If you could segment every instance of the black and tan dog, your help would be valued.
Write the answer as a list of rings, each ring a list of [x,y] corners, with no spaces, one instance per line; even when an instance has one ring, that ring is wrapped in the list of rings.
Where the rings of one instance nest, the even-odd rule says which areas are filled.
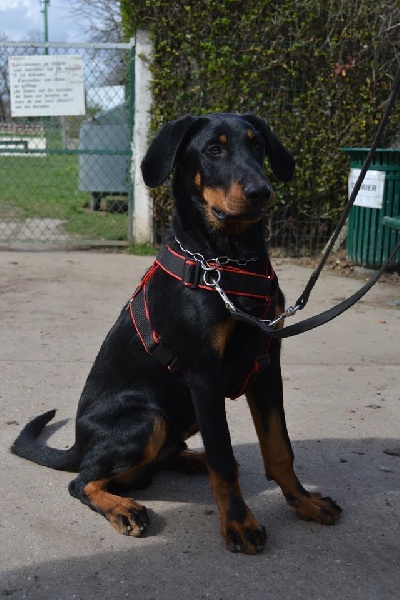
[[[245,393],[256,428],[267,478],[277,481],[285,497],[301,518],[331,525],[342,511],[330,498],[304,490],[293,469],[293,455],[285,423],[280,362],[280,343],[251,325],[233,319],[217,288],[237,307],[254,316],[270,320],[283,311],[283,296],[269,261],[264,239],[264,218],[275,196],[263,169],[266,156],[276,177],[285,182],[293,178],[294,160],[264,122],[254,115],[215,114],[195,118],[188,116],[166,124],[152,142],[142,164],[143,179],[150,188],[161,185],[172,172],[175,207],[172,228],[156,260],[106,338],[90,372],[77,409],[75,444],[68,450],[51,449],[35,440],[45,425],[56,414],[54,410],[36,418],[25,427],[11,449],[15,454],[55,469],[79,472],[68,488],[71,494],[105,517],[122,534],[140,537],[149,524],[146,509],[129,497],[116,495],[119,486],[147,482],[156,467],[171,464],[206,466],[220,517],[222,534],[228,550],[255,554],[263,549],[267,535],[243,500],[225,412],[225,399]],[[206,454],[188,451],[184,441],[200,429]]]

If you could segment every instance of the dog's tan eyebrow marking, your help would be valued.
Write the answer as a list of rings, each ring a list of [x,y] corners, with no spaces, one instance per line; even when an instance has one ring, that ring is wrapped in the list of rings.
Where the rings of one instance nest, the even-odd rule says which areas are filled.
[[[197,187],[200,187],[201,185],[201,176],[200,172],[197,171],[195,175],[194,182]]]
[[[226,144],[227,142],[227,136],[225,134],[221,134],[219,137],[219,141],[223,144]]]
[[[247,136],[251,139],[252,139],[256,136],[255,135],[254,131],[250,130],[247,131]]]

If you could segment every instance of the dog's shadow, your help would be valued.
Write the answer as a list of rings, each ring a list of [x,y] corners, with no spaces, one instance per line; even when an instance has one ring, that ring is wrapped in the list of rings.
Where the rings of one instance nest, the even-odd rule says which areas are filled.
[[[63,430],[66,425],[70,424],[72,420],[69,418],[47,424],[43,430],[40,435],[40,442],[47,445],[50,439],[54,436],[61,430]]]

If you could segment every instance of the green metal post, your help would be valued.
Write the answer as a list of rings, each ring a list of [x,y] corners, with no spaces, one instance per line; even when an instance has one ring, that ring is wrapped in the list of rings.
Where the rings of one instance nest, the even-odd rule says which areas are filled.
[[[44,42],[47,43],[48,41],[48,7],[50,4],[50,0],[41,0],[43,7],[41,11],[43,15],[44,25]],[[46,46],[45,50],[45,54],[48,54],[48,49]]]
[[[129,221],[128,239],[130,243],[134,243],[133,213],[134,215],[134,178],[135,180],[133,160],[134,155],[133,150],[133,134],[135,122],[135,39],[131,37],[130,44],[131,42],[129,61],[129,106],[130,128],[130,142],[131,156],[130,167],[129,190],[128,222]]]

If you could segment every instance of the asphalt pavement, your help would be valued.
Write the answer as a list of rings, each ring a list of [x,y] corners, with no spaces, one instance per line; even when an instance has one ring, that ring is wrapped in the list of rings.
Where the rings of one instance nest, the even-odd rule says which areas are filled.
[[[71,475],[41,467],[10,454],[8,448],[26,421],[44,411],[58,408],[55,424],[49,427],[44,438],[48,444],[63,448],[73,443],[75,409],[84,381],[101,343],[152,258],[100,252],[0,252],[0,598],[39,600],[155,600],[246,599],[381,600],[400,599],[400,305],[400,278],[377,284],[357,306],[324,327],[284,341],[282,358],[287,421],[295,455],[295,467],[304,487],[332,496],[344,509],[339,523],[331,528],[298,519],[273,482],[265,481],[254,428],[244,398],[226,404],[244,497],[259,521],[266,526],[268,537],[267,550],[256,556],[232,554],[225,549],[219,533],[218,518],[206,475],[158,474],[150,488],[136,493],[134,498],[148,507],[151,523],[148,535],[142,539],[121,536],[101,517],[71,497],[67,489]],[[324,310],[354,292],[364,281],[323,272],[306,309],[290,322]],[[285,259],[273,261],[289,304],[302,292],[311,270]],[[194,448],[202,445],[198,436],[190,442]]]

